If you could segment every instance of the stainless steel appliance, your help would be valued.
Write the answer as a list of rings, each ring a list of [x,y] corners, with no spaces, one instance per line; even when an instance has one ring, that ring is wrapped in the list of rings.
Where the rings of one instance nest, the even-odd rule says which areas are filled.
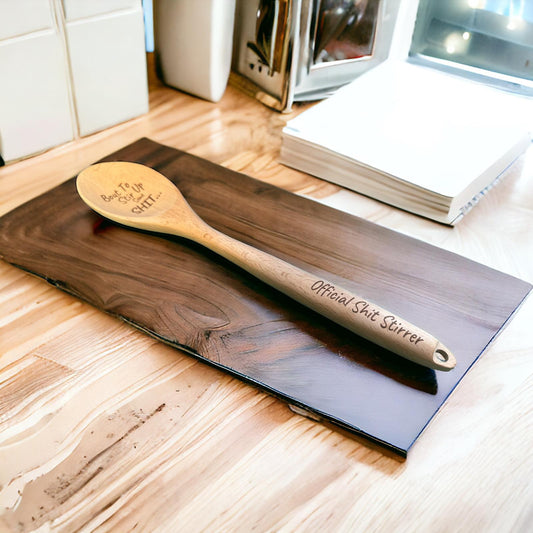
[[[237,0],[232,71],[232,81],[269,106],[282,111],[290,111],[293,101],[312,100],[323,97],[383,60],[388,56],[400,0]]]

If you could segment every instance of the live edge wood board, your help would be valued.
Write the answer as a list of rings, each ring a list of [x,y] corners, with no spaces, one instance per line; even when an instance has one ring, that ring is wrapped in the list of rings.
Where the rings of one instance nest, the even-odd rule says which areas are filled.
[[[144,138],[103,159],[107,161],[133,161],[151,166],[176,183],[191,206],[206,222],[223,232],[343,286],[432,333],[453,351],[458,361],[455,370],[440,373],[409,362],[358,337],[300,305],[199,245],[181,239],[126,229],[101,218],[83,203],[76,191],[74,178],[0,218],[0,256],[6,261],[36,275],[153,336],[285,400],[299,412],[369,440],[403,456],[477,358],[485,351],[531,290],[530,284],[475,262],[177,150]]]

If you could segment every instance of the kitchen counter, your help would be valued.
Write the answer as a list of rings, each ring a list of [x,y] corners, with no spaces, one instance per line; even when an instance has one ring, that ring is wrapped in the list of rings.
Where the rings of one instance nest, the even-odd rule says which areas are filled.
[[[529,297],[502,333],[468,373],[420,437],[404,462],[341,432],[291,412],[285,403],[146,335],[10,265],[0,261],[0,531],[404,531],[527,531],[531,518],[533,459],[530,438],[533,433],[533,302]],[[453,229],[399,210],[278,164],[282,125],[307,106],[296,106],[291,114],[277,114],[230,85],[219,103],[208,102],[164,86],[155,76],[150,54],[150,111],[146,115],[0,169],[0,215],[68,179],[93,162],[144,136],[296,193],[300,193],[533,283],[533,148],[508,169],[507,177]]]

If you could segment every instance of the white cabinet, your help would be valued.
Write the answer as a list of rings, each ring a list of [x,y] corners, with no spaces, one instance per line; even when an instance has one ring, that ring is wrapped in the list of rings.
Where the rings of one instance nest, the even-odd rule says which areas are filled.
[[[80,135],[86,135],[137,116],[148,110],[147,80],[143,15],[140,2],[135,0],[94,1],[78,0],[64,0],[66,33],[70,60],[74,99],[76,106],[79,130]]]
[[[62,39],[54,20],[48,0],[0,0],[0,153],[5,161],[17,159],[62,143],[73,138],[75,127],[73,123],[70,102],[68,64]]]
[[[92,133],[142,114],[148,110],[148,99],[143,14],[140,0],[97,0],[89,2],[85,0],[0,0],[0,154],[6,162],[28,156],[81,136]]]

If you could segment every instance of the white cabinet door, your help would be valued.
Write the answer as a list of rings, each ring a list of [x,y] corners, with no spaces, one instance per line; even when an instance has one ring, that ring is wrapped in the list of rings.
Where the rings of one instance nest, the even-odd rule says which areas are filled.
[[[88,2],[77,0],[63,0],[65,6],[66,22],[66,33],[71,63],[72,79],[80,135],[86,135],[124,121],[144,113],[148,110],[147,80],[143,12],[140,0],[123,0]]]
[[[59,32],[48,0],[0,0],[0,153],[5,161],[17,159],[33,153],[39,152],[72,139],[74,129],[69,91],[68,69],[62,37]]]

